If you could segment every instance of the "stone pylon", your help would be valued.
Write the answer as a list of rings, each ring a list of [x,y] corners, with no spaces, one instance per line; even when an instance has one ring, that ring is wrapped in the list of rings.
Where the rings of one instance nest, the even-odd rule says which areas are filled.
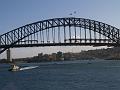
[[[8,49],[7,50],[7,61],[8,61],[12,62],[11,52],[10,48]]]

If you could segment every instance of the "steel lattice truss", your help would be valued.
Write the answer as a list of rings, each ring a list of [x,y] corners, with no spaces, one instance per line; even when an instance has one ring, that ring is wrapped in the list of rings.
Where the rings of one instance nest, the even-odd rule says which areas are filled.
[[[112,26],[101,22],[88,19],[80,18],[70,17],[68,18],[57,18],[40,21],[23,26],[8,32],[2,35],[0,35],[0,53],[4,52],[5,50],[9,48],[20,47],[25,47],[42,46],[58,46],[77,45],[84,45],[103,46],[119,46],[119,32],[120,30]]]

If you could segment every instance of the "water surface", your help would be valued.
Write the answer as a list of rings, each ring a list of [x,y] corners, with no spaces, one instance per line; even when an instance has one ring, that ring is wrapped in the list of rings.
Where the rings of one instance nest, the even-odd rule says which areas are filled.
[[[39,67],[34,69],[21,71],[16,72],[12,72],[8,71],[9,65],[5,64],[0,64],[0,90],[119,90],[120,88],[120,61],[113,61],[115,60],[107,61],[102,60],[96,61],[82,61],[78,60],[80,61],[73,61],[57,62],[53,62],[34,64],[19,64],[22,66],[39,66]]]

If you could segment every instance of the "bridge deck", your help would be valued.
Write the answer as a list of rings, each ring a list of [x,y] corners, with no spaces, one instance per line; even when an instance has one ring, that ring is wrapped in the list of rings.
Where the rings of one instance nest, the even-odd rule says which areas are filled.
[[[45,43],[41,44],[20,44],[12,46],[11,48],[15,48],[24,47],[38,47],[51,46],[120,46],[120,45],[119,45],[115,43]],[[6,48],[10,46],[8,45],[4,45],[6,46],[2,45],[0,47],[1,48],[7,47]]]

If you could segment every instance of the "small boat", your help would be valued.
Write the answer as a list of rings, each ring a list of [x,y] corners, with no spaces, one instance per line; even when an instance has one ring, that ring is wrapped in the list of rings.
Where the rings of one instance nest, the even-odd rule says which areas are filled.
[[[19,71],[20,69],[20,67],[14,64],[12,64],[9,70],[10,71]]]
[[[18,71],[31,69],[37,68],[39,66],[34,66],[22,67],[22,68],[16,65],[17,64],[12,64],[9,70],[10,71]]]

